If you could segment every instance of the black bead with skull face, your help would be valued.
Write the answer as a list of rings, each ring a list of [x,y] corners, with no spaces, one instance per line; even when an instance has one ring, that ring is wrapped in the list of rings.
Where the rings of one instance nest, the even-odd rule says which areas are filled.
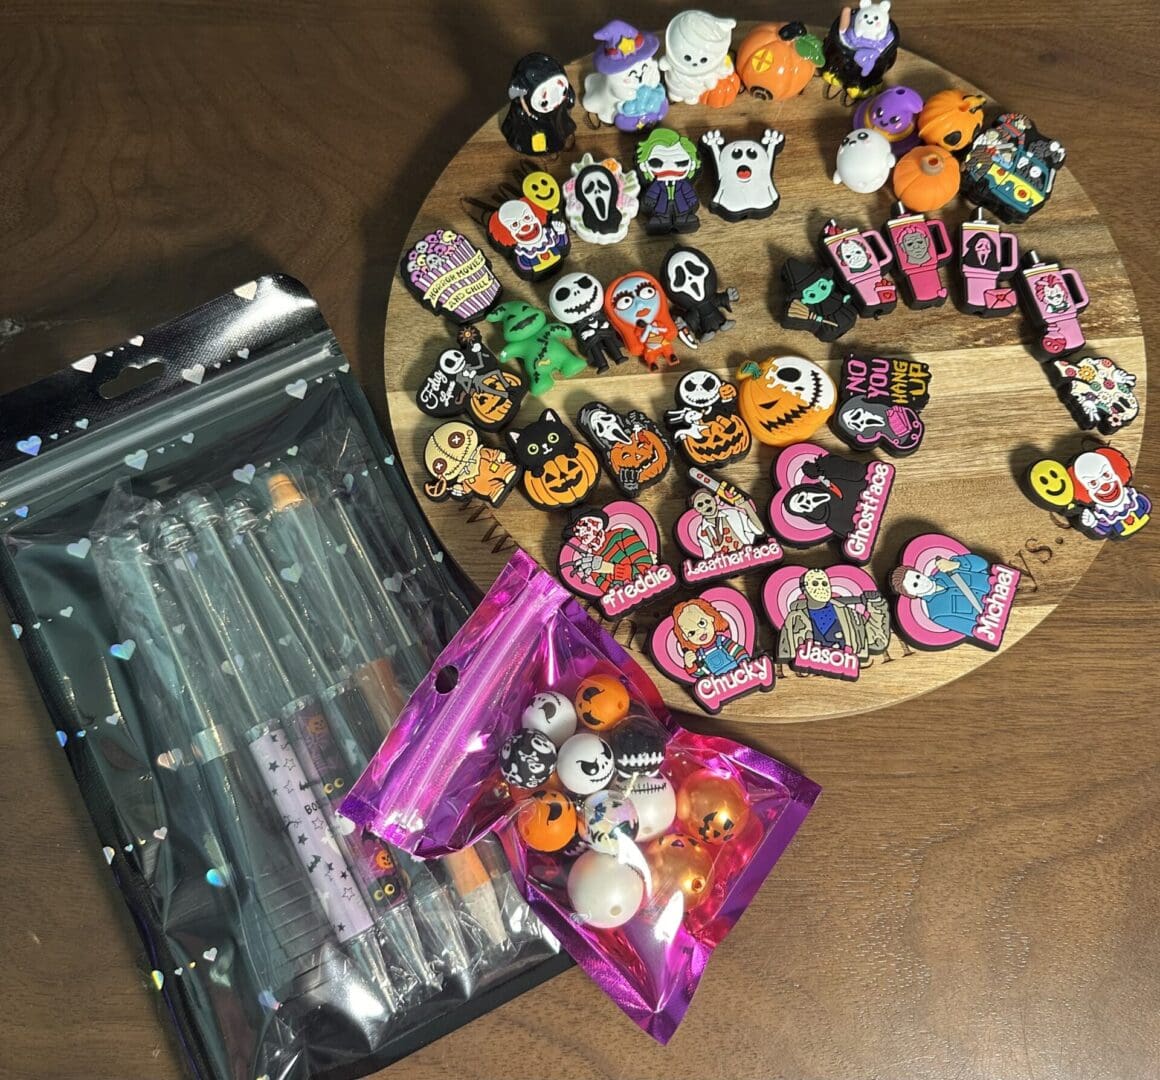
[[[500,750],[500,766],[503,777],[510,784],[524,788],[533,788],[547,780],[555,767],[557,756],[556,748],[550,739],[540,732],[524,729],[509,737]]]

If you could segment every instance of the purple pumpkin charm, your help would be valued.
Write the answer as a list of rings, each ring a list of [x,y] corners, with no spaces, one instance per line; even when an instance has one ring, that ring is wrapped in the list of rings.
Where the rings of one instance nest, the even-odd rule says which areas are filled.
[[[882,134],[890,143],[894,155],[897,159],[921,143],[918,133],[918,116],[923,106],[923,99],[918,92],[908,86],[893,86],[858,104],[853,117],[853,128],[869,128]]]

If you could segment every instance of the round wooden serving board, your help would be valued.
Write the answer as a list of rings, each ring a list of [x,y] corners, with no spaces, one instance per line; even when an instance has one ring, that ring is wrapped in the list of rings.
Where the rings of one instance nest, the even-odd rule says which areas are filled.
[[[931,529],[953,534],[973,549],[1024,573],[1002,648],[1011,648],[1055,608],[1088,567],[1102,546],[1026,500],[1017,480],[1037,456],[1067,456],[1096,440],[1078,429],[1026,344],[1033,330],[1020,314],[989,320],[958,313],[951,298],[943,308],[912,312],[903,306],[879,320],[861,320],[854,331],[830,346],[778,325],[781,262],[788,256],[816,257],[816,237],[827,218],[879,228],[893,213],[890,186],[870,196],[831,183],[836,146],[850,127],[852,111],[823,96],[823,82],[816,78],[801,97],[788,102],[761,102],[745,94],[726,110],[674,104],[664,123],[694,139],[718,126],[728,137],[758,137],[765,126],[781,129],[787,139],[775,169],[782,205],[770,219],[728,224],[702,208],[700,231],[685,238],[715,260],[721,285],[740,288],[736,327],[695,351],[681,347],[682,366],[652,374],[634,359],[599,376],[592,371],[557,385],[544,399],[526,398],[514,427],[524,426],[550,406],[572,423],[582,403],[597,398],[616,408],[640,407],[659,422],[682,370],[701,365],[732,379],[741,360],[795,352],[822,363],[835,376],[844,354],[914,356],[933,369],[925,440],[917,455],[895,461],[898,475],[870,568],[881,585],[910,536]],[[1146,379],[1144,343],[1131,287],[1114,243],[1085,192],[1065,167],[1048,206],[1015,231],[1022,247],[1080,270],[1093,302],[1081,318],[1092,355],[1108,355],[1137,376],[1142,406]],[[763,723],[796,722],[875,710],[943,685],[985,663],[993,653],[966,643],[941,653],[912,650],[895,636],[886,655],[873,659],[855,684],[780,671],[774,693],[750,695],[725,708],[724,717]],[[519,490],[494,511],[481,504],[419,500],[445,547],[483,590],[489,586],[517,544],[554,571],[566,514],[534,510]],[[506,145],[494,116],[462,147],[428,195],[409,234],[411,240],[442,226],[459,230],[488,254],[510,297],[525,298],[547,311],[548,282],[533,286],[519,280],[461,205],[461,196],[488,199],[494,188],[513,179],[522,159]],[[419,412],[413,397],[432,360],[453,341],[453,329],[420,306],[395,277],[384,348],[389,410],[399,453],[416,492],[423,491],[422,447],[438,421]],[[654,274],[675,237],[648,237],[638,221],[621,244],[602,248],[575,238],[567,269],[586,269],[605,281],[638,267]],[[697,709],[687,690],[659,674],[643,651],[650,629],[685,590],[612,624],[616,638],[638,657],[674,708]],[[592,130],[578,104],[575,149],[544,165],[562,183],[584,151],[630,164],[637,139],[606,125]],[[668,476],[641,498],[661,526],[663,560],[675,566],[681,556],[670,536],[674,520],[686,507],[687,481],[677,456]],[[976,90],[958,76],[903,50],[887,80],[912,86],[924,96],[946,87]],[[748,458],[722,472],[749,492],[765,511],[775,450],[757,443]],[[766,574],[756,573],[727,581],[745,590],[759,614],[759,648],[773,650],[775,633],[760,615],[759,591]],[[1135,461],[1143,427],[1143,409],[1134,424],[1110,441]],[[829,546],[789,553],[786,561],[823,566],[840,560]],[[958,199],[938,214],[955,230],[970,208]],[[591,65],[587,57],[568,66],[578,92]],[[486,341],[497,354],[503,343],[497,328],[480,323]],[[814,438],[830,450],[849,452],[826,428]],[[1067,145],[1067,133],[1040,115],[1041,130]],[[604,475],[594,501],[619,497]],[[709,177],[697,180],[703,204],[713,190]]]

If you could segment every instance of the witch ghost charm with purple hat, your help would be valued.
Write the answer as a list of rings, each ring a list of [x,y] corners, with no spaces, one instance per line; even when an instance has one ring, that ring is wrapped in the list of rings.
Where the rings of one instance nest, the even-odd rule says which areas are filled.
[[[668,111],[669,105],[656,56],[660,42],[654,34],[640,31],[623,20],[613,20],[593,34],[598,46],[593,55],[594,72],[586,77],[582,102],[583,109],[597,115],[602,123],[613,124],[623,131],[639,131],[659,123]]]

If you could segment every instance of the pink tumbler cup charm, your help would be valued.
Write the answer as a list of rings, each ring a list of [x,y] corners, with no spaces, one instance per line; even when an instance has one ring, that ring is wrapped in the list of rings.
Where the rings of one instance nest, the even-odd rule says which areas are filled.
[[[833,218],[822,228],[821,243],[824,251],[839,277],[850,289],[853,301],[862,317],[876,317],[892,312],[897,304],[897,286],[886,273],[887,266],[893,262],[893,257],[879,232],[872,230],[861,231],[855,227],[842,228]]]
[[[1018,305],[1017,293],[1014,285],[1006,283],[1008,276],[1018,269],[1019,252],[1017,237],[1002,230],[998,223],[987,221],[981,208],[973,219],[965,221],[961,225],[959,241],[959,268],[962,284],[961,311],[983,317],[1001,316],[1013,312]]]
[[[897,206],[900,216],[890,219],[884,226],[895,254],[895,265],[902,275],[899,283],[904,287],[907,305],[914,309],[941,306],[949,295],[940,273],[940,268],[950,260],[953,250],[945,224],[939,219],[927,219],[922,213],[906,213],[900,202]]]
[[[1039,347],[1047,357],[1062,357],[1081,349],[1086,342],[1078,317],[1090,301],[1081,277],[1075,270],[1053,263],[1042,262],[1036,252],[1028,252],[1024,266],[1019,273],[1022,282],[1027,315],[1041,333]]]

